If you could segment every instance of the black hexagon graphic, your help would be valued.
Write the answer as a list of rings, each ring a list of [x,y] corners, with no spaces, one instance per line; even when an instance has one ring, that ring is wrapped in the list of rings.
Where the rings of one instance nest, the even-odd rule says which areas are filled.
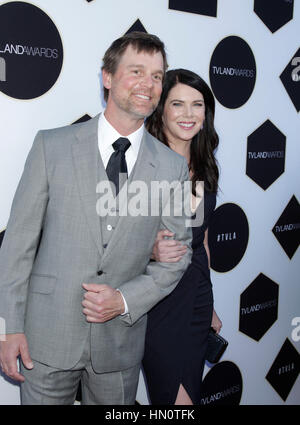
[[[286,90],[298,113],[300,109],[300,47],[293,57],[280,76],[280,79]]]
[[[240,331],[257,341],[259,341],[263,335],[267,332],[277,319],[278,311],[278,296],[279,286],[274,282],[263,274],[261,272],[257,277],[243,292],[240,297],[240,306],[239,329]]]
[[[91,119],[91,116],[87,114],[84,115],[72,123],[73,124],[75,124],[85,122]]]
[[[216,17],[217,15],[217,0],[200,0],[202,1],[196,0],[169,0],[169,9],[186,12],[209,16]]]
[[[284,343],[274,361],[266,377],[267,380],[283,400],[286,401],[287,398],[299,374],[300,370],[300,356],[298,352],[294,346],[287,337]]]
[[[299,245],[300,237],[300,206],[297,198],[293,195],[280,217],[274,226],[272,230],[273,233],[289,258],[291,259],[295,253]]]
[[[126,33],[127,34],[134,31],[138,31],[147,33],[146,29],[145,28],[139,19],[137,19],[134,23],[128,30]]]
[[[1,247],[5,232],[6,231],[1,231],[0,234],[0,247]]]
[[[265,190],[284,172],[285,166],[285,158],[286,136],[269,120],[267,120],[247,138],[247,151],[246,174],[262,188]]]
[[[271,0],[273,1],[265,0],[254,0],[254,11],[263,22],[269,29],[273,33],[283,26],[293,18],[293,14],[294,0]]]

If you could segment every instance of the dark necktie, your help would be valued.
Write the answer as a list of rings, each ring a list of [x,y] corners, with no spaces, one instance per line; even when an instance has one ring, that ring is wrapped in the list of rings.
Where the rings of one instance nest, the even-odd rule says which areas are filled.
[[[125,155],[126,150],[130,147],[131,143],[127,138],[121,137],[115,141],[112,145],[115,151],[111,156],[107,165],[106,171],[109,179],[115,185],[116,189],[116,196],[119,192],[119,173],[126,174],[126,179],[128,174],[127,169],[127,165]]]

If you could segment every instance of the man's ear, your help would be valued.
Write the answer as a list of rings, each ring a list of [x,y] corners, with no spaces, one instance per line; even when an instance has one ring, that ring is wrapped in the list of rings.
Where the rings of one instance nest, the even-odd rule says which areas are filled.
[[[103,86],[107,89],[109,90],[111,87],[111,74],[104,69],[102,71],[102,78]]]

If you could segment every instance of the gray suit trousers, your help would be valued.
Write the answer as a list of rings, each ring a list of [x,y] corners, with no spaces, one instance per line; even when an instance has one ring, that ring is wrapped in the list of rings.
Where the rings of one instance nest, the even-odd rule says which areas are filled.
[[[80,360],[71,370],[63,370],[48,366],[33,360],[34,366],[33,370],[27,370],[21,362],[20,369],[26,380],[21,385],[21,401],[22,405],[70,405],[74,404],[78,386],[81,380],[82,396],[81,405],[130,405],[134,404],[137,390],[140,368],[139,364],[133,367],[121,371],[104,373],[96,373],[93,369],[91,362],[90,349],[90,338],[88,338],[85,344],[84,350]]]

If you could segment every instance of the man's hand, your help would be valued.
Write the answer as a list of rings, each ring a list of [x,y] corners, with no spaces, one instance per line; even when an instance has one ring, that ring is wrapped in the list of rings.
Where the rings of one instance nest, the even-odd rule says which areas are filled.
[[[33,369],[33,363],[30,356],[28,348],[27,339],[23,333],[14,334],[6,335],[6,341],[0,341],[0,364],[1,368],[6,375],[11,378],[17,381],[24,382],[25,380],[24,376],[18,372],[17,361],[17,357],[21,355],[22,362],[27,369]]]
[[[102,323],[112,319],[117,316],[121,314],[125,311],[125,307],[121,293],[115,289],[109,286],[104,284],[84,283],[83,288],[87,291],[84,296],[84,300],[82,303],[83,307],[83,312],[86,316],[86,320],[89,322],[98,323]]]
[[[167,262],[172,263],[177,262],[183,257],[187,250],[187,245],[182,245],[179,241],[175,240],[165,239],[165,237],[171,237],[175,235],[173,233],[166,229],[167,230],[160,230],[157,234],[155,242],[153,248],[152,253],[152,257],[155,261],[162,262]]]

